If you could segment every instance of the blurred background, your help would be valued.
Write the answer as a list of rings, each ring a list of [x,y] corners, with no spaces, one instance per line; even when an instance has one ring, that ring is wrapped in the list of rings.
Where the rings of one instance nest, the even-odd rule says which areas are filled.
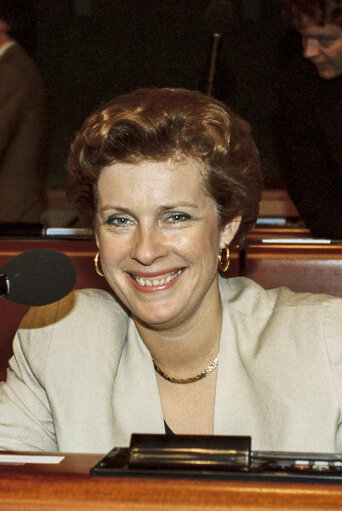
[[[32,0],[36,20],[35,41],[32,54],[44,78],[48,91],[50,127],[48,186],[51,190],[65,187],[66,177],[65,164],[70,144],[76,130],[88,114],[98,105],[115,95],[130,91],[138,87],[171,86],[205,90],[212,40],[211,30],[215,25],[215,16],[208,19],[206,12],[209,0]],[[275,52],[284,31],[277,0],[237,0],[233,25],[227,18],[227,31],[221,38],[218,53],[213,94],[229,103],[250,122],[261,153],[264,176],[276,177],[281,173],[271,138],[271,119],[275,107],[272,80]],[[224,27],[224,20],[216,19],[220,28]]]
[[[23,8],[22,31],[19,41],[36,63],[47,88],[49,121],[48,165],[46,184],[49,194],[49,208],[63,208],[65,186],[67,181],[66,162],[70,145],[76,131],[92,110],[112,97],[140,87],[181,87],[208,91],[209,70],[213,49],[213,33],[220,31],[211,94],[228,104],[250,123],[260,153],[266,188],[283,188],[282,170],[273,139],[273,124],[277,109],[274,81],[279,67],[279,54],[287,29],[281,17],[278,0],[21,0]],[[47,223],[58,223],[58,219],[50,218]],[[69,223],[69,216],[63,222]]]

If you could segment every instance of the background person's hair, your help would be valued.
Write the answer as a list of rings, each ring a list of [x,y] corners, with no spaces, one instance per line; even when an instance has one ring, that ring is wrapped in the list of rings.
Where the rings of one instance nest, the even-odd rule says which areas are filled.
[[[258,153],[250,132],[248,124],[219,101],[197,91],[163,88],[165,89],[139,89],[131,93],[117,97],[95,111],[85,122],[78,133],[72,145],[68,161],[68,169],[71,179],[68,186],[68,196],[75,205],[79,213],[79,217],[83,224],[90,225],[94,222],[96,203],[96,185],[101,169],[117,162],[137,163],[144,160],[165,161],[169,159],[180,160],[189,157],[202,162],[204,183],[207,190],[217,203],[221,226],[225,225],[238,215],[242,217],[241,225],[234,242],[238,243],[255,223],[258,215],[262,181]]]
[[[307,17],[314,21],[315,24],[322,26],[326,24],[334,24],[342,27],[342,0],[281,0],[282,13],[287,22],[295,28],[300,30],[303,26],[303,21]]]

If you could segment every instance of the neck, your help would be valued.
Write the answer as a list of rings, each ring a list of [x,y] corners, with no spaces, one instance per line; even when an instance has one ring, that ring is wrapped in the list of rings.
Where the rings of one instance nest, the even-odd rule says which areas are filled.
[[[222,306],[219,292],[216,301],[211,301],[188,321],[177,327],[171,329],[157,330],[140,323],[135,318],[135,323],[138,331],[144,343],[150,352],[152,357],[162,369],[177,378],[187,377],[202,371],[214,360],[219,352],[219,348],[222,320]]]

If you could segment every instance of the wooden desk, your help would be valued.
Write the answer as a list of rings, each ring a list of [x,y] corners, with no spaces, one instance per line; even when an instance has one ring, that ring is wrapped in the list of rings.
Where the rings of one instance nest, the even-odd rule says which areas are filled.
[[[39,511],[81,510],[102,511],[116,510],[123,511],[221,511],[225,510],[240,511],[244,509],[251,511],[259,510],[340,510],[342,506],[342,486],[334,485],[313,485],[274,483],[260,483],[227,481],[172,480],[160,479],[96,478],[88,475],[90,467],[101,457],[97,455],[68,455],[65,460],[58,465],[26,465],[20,466],[0,465],[0,510]]]
[[[295,217],[299,217],[298,211],[293,203],[289,197],[286,189],[263,189],[262,196],[260,204],[260,216],[274,216]]]

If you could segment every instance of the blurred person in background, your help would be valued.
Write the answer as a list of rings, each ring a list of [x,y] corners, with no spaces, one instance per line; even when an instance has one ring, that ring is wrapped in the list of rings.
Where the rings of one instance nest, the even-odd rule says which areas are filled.
[[[342,0],[281,0],[283,16],[292,28],[283,43],[276,86],[279,102],[276,121],[277,144],[283,165],[289,194],[305,223],[315,236],[342,240],[342,47]]]
[[[45,181],[48,147],[48,132],[46,94],[42,78],[36,65],[25,49],[18,41],[22,41],[31,49],[34,33],[33,8],[27,1],[9,0],[0,0],[0,222],[23,222],[28,223],[39,222],[42,213],[45,208]]]

